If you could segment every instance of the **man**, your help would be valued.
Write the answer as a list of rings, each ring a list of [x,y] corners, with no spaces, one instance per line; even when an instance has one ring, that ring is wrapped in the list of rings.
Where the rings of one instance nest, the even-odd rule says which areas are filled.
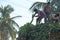
[[[39,17],[36,19],[36,25],[38,25],[40,22],[42,18],[45,18],[46,15],[45,14],[44,12],[37,9],[34,9],[35,14],[32,16],[32,18],[35,16],[35,17]],[[36,14],[38,14],[37,16]],[[36,16],[35,15],[36,15]]]
[[[50,3],[49,1],[45,7],[44,6],[44,11],[46,15],[45,22],[45,23],[50,21],[49,17],[50,19],[51,8]]]
[[[54,14],[56,15],[52,15],[52,20],[51,18],[52,23],[57,23],[59,19],[59,14]]]

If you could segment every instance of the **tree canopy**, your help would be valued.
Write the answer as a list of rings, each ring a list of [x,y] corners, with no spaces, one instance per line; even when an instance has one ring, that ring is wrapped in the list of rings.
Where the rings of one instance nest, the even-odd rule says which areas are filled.
[[[59,27],[60,29],[60,22],[58,23],[53,24],[55,23],[49,23],[49,21],[46,25],[46,23],[39,24],[38,26],[28,23],[21,27],[20,28],[19,33],[18,40],[48,40],[49,36],[47,35],[50,33],[56,33],[58,29]],[[54,13],[60,12],[60,4],[59,6],[60,0],[48,0],[46,1],[51,2],[51,11]],[[44,8],[44,7],[47,3],[40,2],[37,2],[33,3],[33,5],[29,8],[33,13],[33,11],[35,8],[39,9]],[[59,30],[59,32],[60,32],[60,31]]]
[[[48,25],[44,24],[43,23],[37,26],[33,25],[29,23],[26,24],[20,28],[19,33],[18,40],[23,40],[21,39],[26,40],[46,40],[50,37],[48,37],[49,32],[51,32],[55,33],[56,32],[52,32],[57,28],[60,28],[60,24],[54,25],[53,25],[49,23]]]
[[[0,16],[0,30],[6,34],[2,34],[5,35],[6,35],[7,32],[7,37],[9,33],[12,38],[12,40],[15,40],[16,39],[16,35],[17,31],[13,25],[17,25],[15,26],[19,28],[19,25],[13,20],[11,20],[18,17],[22,17],[20,16],[18,16],[10,18],[10,13],[14,11],[14,10],[10,5],[6,5],[8,6],[2,7],[4,6],[0,7],[1,18]],[[2,38],[4,39],[4,36]],[[5,39],[5,40],[9,40],[7,39]]]

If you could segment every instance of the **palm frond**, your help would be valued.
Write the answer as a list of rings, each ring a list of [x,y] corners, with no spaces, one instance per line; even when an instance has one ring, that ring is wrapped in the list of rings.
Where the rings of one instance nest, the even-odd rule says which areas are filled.
[[[37,6],[38,5],[39,6],[40,5],[41,7],[42,4],[46,4],[42,2],[37,2],[33,3],[33,5],[28,9],[31,9]]]
[[[16,16],[9,19],[13,19],[19,17],[23,17],[21,16]]]
[[[0,21],[2,19],[0,16]]]
[[[4,6],[0,7],[0,13],[3,13],[3,7]]]
[[[19,26],[14,20],[10,20],[11,22],[19,28]]]
[[[42,6],[43,8],[46,4],[47,3],[40,2],[36,2],[28,9],[31,10],[33,12],[35,11],[33,11],[35,8],[40,9]]]
[[[7,26],[7,29],[12,38],[13,33],[18,33],[17,30],[14,27],[12,27],[9,25]],[[12,32],[14,32],[12,33]]]
[[[15,10],[9,5],[5,6],[7,7],[7,13],[10,13]]]
[[[0,6],[0,13],[2,9]]]
[[[11,37],[13,37],[13,34],[17,35],[15,34],[18,33],[10,29],[9,32]]]
[[[17,33],[17,31],[14,27],[10,28],[12,27],[7,27],[9,31],[11,30]]]
[[[3,20],[5,21],[9,21],[10,19],[10,21],[15,18],[19,17],[23,17],[21,16],[16,16],[14,17]]]
[[[37,4],[41,2],[37,2],[33,3],[33,5],[28,9],[32,9],[32,7],[33,7]]]

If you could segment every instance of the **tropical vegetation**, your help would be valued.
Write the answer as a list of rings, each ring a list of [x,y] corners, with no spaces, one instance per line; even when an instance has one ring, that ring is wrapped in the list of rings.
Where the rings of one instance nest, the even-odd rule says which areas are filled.
[[[59,28],[60,28],[60,24],[53,25],[53,24],[48,23],[47,25],[44,23],[41,24],[37,26],[29,23],[25,24],[24,26],[20,27],[19,33],[18,40],[48,40],[49,36],[49,32],[54,33],[56,33],[56,29]],[[54,32],[54,30],[55,30],[55,31]]]
[[[51,40],[49,39],[49,35],[51,32],[52,34],[58,33],[58,30],[59,30],[59,33],[60,33],[60,30],[59,30],[60,29],[60,20],[59,23],[51,23],[49,22],[47,24],[45,23],[40,24],[38,26],[28,23],[21,27],[20,27],[20,30],[19,30],[19,36],[18,36],[18,40]],[[59,4],[60,4],[60,0],[46,0],[51,3],[51,11],[52,13],[56,13],[57,14],[57,13],[60,13],[60,5]],[[31,10],[33,12],[34,9],[37,8],[38,9],[44,8],[44,7],[47,3],[43,3],[43,2],[35,2],[35,3],[33,3],[33,5],[28,9]],[[56,38],[56,40],[60,40],[60,39],[58,39]],[[55,39],[52,38],[52,40],[55,40]],[[60,35],[60,34],[59,35]],[[56,35],[55,35],[56,36]]]
[[[19,28],[19,26],[13,19],[18,17],[22,17],[20,16],[18,16],[10,18],[10,14],[15,10],[9,5],[6,6],[1,6],[0,9],[0,15],[1,13],[0,20],[0,32],[1,30],[0,34],[1,40],[8,40],[9,37],[8,36],[9,34],[12,38],[12,40],[15,40],[16,39],[16,35],[17,31],[13,25],[17,25],[15,26]]]

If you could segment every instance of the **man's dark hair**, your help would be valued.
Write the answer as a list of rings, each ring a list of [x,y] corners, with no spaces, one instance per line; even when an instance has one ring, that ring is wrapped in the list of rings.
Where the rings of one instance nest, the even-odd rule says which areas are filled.
[[[49,4],[50,4],[50,2],[46,3]]]
[[[55,17],[58,17],[59,15],[60,14],[56,14]]]
[[[34,11],[35,12],[38,10],[35,8]]]

